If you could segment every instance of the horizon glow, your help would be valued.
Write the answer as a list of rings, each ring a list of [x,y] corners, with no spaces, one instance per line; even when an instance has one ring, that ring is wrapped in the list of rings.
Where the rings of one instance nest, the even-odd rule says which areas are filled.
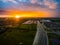
[[[59,0],[0,0],[0,9],[1,11],[0,11],[0,18],[2,14],[2,17],[6,16],[5,17],[7,16],[7,17],[9,16],[12,17],[14,16],[17,15],[17,14],[20,15],[21,17],[60,17],[59,13],[60,14],[60,7],[59,4],[60,4],[60,1]],[[5,15],[7,15],[5,16]],[[2,10],[3,10],[3,11]]]

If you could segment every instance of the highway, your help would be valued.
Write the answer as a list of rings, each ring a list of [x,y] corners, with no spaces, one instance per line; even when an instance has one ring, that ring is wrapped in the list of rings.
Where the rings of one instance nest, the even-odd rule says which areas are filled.
[[[47,33],[56,33],[54,34],[60,35],[60,24],[57,22],[58,23],[54,22],[44,22],[44,24],[43,24],[45,28],[49,29],[50,30],[52,31],[50,32],[51,31],[47,31]],[[45,24],[46,24],[46,25],[45,26]],[[49,26],[46,26],[47,25]],[[55,30],[56,30],[56,31],[55,32]]]
[[[33,45],[48,45],[48,37],[46,32],[45,31],[44,26],[39,22],[41,21],[37,21],[37,30],[36,35],[34,40]]]
[[[60,30],[60,24],[53,22],[43,22],[45,26],[46,27],[52,30]]]
[[[47,31],[47,33],[52,33],[56,34],[60,36],[60,32],[51,32]]]

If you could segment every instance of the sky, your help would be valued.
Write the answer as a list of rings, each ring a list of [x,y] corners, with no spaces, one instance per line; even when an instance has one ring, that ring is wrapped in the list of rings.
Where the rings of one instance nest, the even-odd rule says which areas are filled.
[[[11,9],[14,10],[12,9],[20,10],[24,10],[27,11],[25,10],[30,11],[41,11],[39,12],[44,11],[45,11],[53,13],[52,15],[57,15],[54,17],[59,17],[60,15],[59,16],[60,12],[60,0],[0,0],[0,10],[2,10],[4,11],[0,11],[0,14],[4,13],[4,15],[6,11],[3,10],[7,10]]]

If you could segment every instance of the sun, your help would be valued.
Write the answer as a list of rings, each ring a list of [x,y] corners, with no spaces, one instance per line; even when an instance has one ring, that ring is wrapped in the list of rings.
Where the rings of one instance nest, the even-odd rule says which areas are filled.
[[[18,15],[14,16],[17,18],[20,18],[20,16]]]

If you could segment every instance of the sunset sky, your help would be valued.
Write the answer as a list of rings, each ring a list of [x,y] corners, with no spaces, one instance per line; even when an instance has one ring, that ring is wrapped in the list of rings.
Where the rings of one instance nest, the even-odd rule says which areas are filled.
[[[0,15],[10,15],[8,14],[12,15],[16,15],[15,14],[26,16],[25,15],[29,16],[32,15],[30,16],[43,17],[60,17],[60,0],[0,0]]]

